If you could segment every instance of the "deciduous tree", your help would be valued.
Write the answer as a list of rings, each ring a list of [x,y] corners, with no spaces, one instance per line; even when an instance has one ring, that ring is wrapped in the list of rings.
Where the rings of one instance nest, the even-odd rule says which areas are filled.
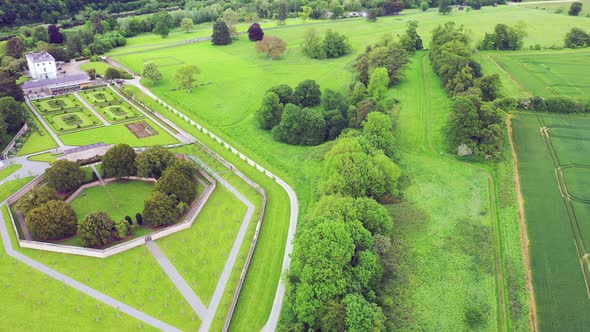
[[[22,56],[22,54],[25,50],[25,46],[22,40],[18,37],[11,37],[6,43],[6,55],[7,55],[16,59],[20,59]]]
[[[370,81],[368,87],[368,91],[377,101],[382,100],[387,92],[390,81],[386,68],[379,67],[374,69],[370,77]]]
[[[96,211],[89,214],[82,220],[78,224],[78,232],[82,245],[86,247],[101,247],[111,242],[117,233],[115,228],[115,224],[111,218],[106,212],[100,211]],[[124,221],[125,224],[128,224]]]
[[[105,72],[104,78],[107,80],[112,80],[121,78],[121,73],[117,69],[112,67],[108,67]]]
[[[23,196],[18,202],[17,208],[25,215],[32,209],[37,208],[46,203],[52,200],[57,200],[57,197],[55,193],[55,189],[51,188],[47,186],[37,186]]]
[[[221,20],[217,20],[214,24],[213,29],[212,39],[212,43],[215,45],[227,45],[231,43],[232,41],[229,29],[225,21]]]
[[[45,171],[45,179],[50,187],[55,188],[57,191],[62,192],[70,191],[78,188],[84,180],[85,176],[84,172],[77,163],[65,160],[57,160],[50,168]]]
[[[163,79],[163,76],[158,67],[155,63],[151,62],[146,62],[143,67],[142,76],[152,82],[152,84]]]
[[[313,10],[311,7],[307,6],[303,6],[302,5],[301,10],[299,13],[299,18],[304,22],[308,19],[313,12]]]
[[[50,25],[47,27],[48,31],[48,35],[49,43],[52,44],[62,44],[64,40],[62,33],[61,33],[59,28],[55,25]]]
[[[301,145],[316,145],[321,143],[325,140],[326,134],[326,125],[325,120],[321,114],[311,109],[305,108],[302,109],[295,105],[291,104],[287,104],[284,108],[280,123],[273,128],[273,139],[290,144]]]
[[[181,88],[186,89],[189,93],[192,91],[193,85],[196,81],[195,75],[200,73],[200,69],[194,65],[184,65],[176,71],[175,78],[177,83]]]
[[[373,112],[368,114],[367,119],[363,124],[363,135],[374,148],[382,150],[388,157],[393,157],[395,153],[394,147],[395,145],[395,141],[393,133],[393,122],[389,115],[379,112]]]
[[[181,29],[188,33],[189,32],[194,29],[194,24],[192,19],[188,17],[184,17],[186,18],[183,18],[180,25]]]
[[[313,80],[305,80],[300,83],[295,89],[293,94],[293,98],[296,103],[302,107],[313,107],[319,105],[321,102],[321,91],[319,85]]]
[[[21,103],[16,101],[11,97],[0,97],[0,113],[3,117],[6,124],[6,130],[11,133],[16,132],[21,129],[23,125],[27,122],[27,112]]]
[[[452,10],[451,4],[450,0],[439,0],[439,13],[443,14],[444,15],[449,14]]]
[[[582,11],[583,5],[581,2],[573,2],[570,6],[568,13],[569,15],[574,16],[578,16],[581,11]]]
[[[257,110],[256,115],[256,120],[258,124],[259,128],[267,130],[271,129],[275,126],[279,124],[282,115],[283,109],[283,104],[281,104],[278,96],[273,92],[268,92],[263,98],[261,107]]]
[[[175,160],[175,155],[165,148],[160,146],[152,146],[145,151],[137,155],[136,162],[138,176],[159,179],[168,167],[174,164]]]
[[[249,27],[248,32],[249,40],[252,41],[259,41],[263,39],[264,35],[264,33],[262,29],[258,23],[254,23]]]
[[[255,46],[257,54],[261,53],[265,54],[268,58],[276,60],[280,59],[281,55],[286,51],[287,47],[287,43],[278,37],[274,36],[270,36],[266,35],[260,40],[256,42]]]
[[[111,177],[120,178],[137,174],[137,168],[135,163],[136,157],[135,151],[128,144],[117,144],[108,150],[102,158],[102,168],[106,177]]]
[[[176,208],[176,200],[173,198],[159,191],[154,191],[149,198],[145,201],[143,213],[143,222],[150,227],[156,227],[170,224],[175,222],[178,215]]]
[[[565,41],[565,47],[570,48],[584,48],[590,46],[590,35],[581,29],[574,27],[566,34]]]
[[[195,182],[194,178],[189,177],[184,173],[177,170],[170,166],[163,174],[156,184],[156,190],[161,192],[169,196],[175,197],[179,201],[189,204],[193,200],[196,195]]]
[[[59,239],[70,236],[76,233],[77,227],[77,222],[76,215],[72,207],[68,204],[62,201],[56,200],[52,200],[36,208],[34,208],[27,213],[25,219],[27,226],[33,237],[43,240],[52,240]]]
[[[279,98],[279,102],[284,105],[294,102],[293,97],[293,90],[289,85],[285,84],[280,84],[270,88],[267,92],[272,92],[276,94]]]

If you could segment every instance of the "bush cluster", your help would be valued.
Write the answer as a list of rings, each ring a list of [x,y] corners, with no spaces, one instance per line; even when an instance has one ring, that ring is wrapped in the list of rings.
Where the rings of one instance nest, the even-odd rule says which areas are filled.
[[[323,39],[318,34],[316,30],[311,27],[306,33],[303,48],[304,54],[311,58],[317,59],[336,58],[350,53],[352,49],[347,37],[331,30],[327,30]]]

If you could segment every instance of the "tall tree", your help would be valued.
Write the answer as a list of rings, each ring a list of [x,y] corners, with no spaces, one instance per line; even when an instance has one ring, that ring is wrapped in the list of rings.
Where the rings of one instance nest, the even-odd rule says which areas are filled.
[[[17,207],[25,216],[31,209],[37,208],[46,203],[52,200],[58,200],[54,189],[47,186],[37,186],[27,193],[18,201]]]
[[[166,11],[162,11],[152,16],[152,19],[154,23],[154,27],[153,32],[158,35],[162,36],[164,38],[168,36],[170,29],[174,25],[174,20],[170,14]]]
[[[71,206],[63,201],[56,200],[52,200],[40,206],[29,211],[26,215],[25,219],[27,226],[33,237],[43,240],[50,240],[61,239],[75,234],[77,229],[77,220],[75,212]]]
[[[196,194],[194,178],[188,177],[185,173],[181,172],[173,167],[169,167],[158,181],[156,185],[156,190],[161,192],[169,196],[175,197],[176,200],[189,204],[194,198]]]
[[[50,187],[55,188],[57,191],[62,192],[70,191],[78,188],[83,182],[85,177],[85,173],[80,167],[78,163],[65,160],[57,160],[50,168],[45,171],[45,179]]]
[[[229,29],[225,21],[221,20],[217,20],[214,24],[213,29],[212,39],[212,43],[215,45],[227,45],[231,43],[232,42],[230,34]]]
[[[142,76],[152,82],[152,84],[163,79],[163,76],[158,67],[155,63],[151,62],[146,62],[143,67]]]
[[[194,26],[193,20],[191,18],[187,17],[185,18],[183,18],[180,25],[181,29],[188,33],[189,31],[193,30]]]
[[[280,103],[280,100],[277,94],[273,92],[268,92],[263,98],[261,107],[257,110],[256,115],[256,120],[258,124],[259,128],[267,130],[271,129],[275,126],[279,124],[282,115],[283,109],[283,104]]]
[[[451,12],[452,10],[451,4],[450,0],[439,0],[439,13],[445,15]]]
[[[0,97],[0,113],[3,116],[7,131],[12,133],[16,132],[21,129],[23,125],[27,122],[27,113],[25,109],[21,103],[16,101],[11,97]]]
[[[62,44],[64,40],[62,33],[60,32],[60,28],[55,25],[49,25],[47,29],[48,29],[48,33],[49,43],[52,44]]]
[[[196,81],[195,75],[201,73],[198,67],[194,65],[184,65],[178,69],[175,75],[176,82],[181,88],[186,89],[189,93],[192,91],[193,85]]]
[[[106,177],[114,177],[118,178],[135,175],[137,171],[135,162],[136,158],[136,153],[128,144],[118,144],[109,149],[102,158],[102,168]]]
[[[115,236],[116,232],[113,232],[115,225],[112,219],[106,212],[100,211],[96,211],[87,215],[84,219],[79,221],[78,226],[78,232],[82,245],[86,247],[100,247],[105,245],[112,241]]]
[[[138,176],[159,179],[168,167],[174,164],[175,160],[174,154],[167,149],[161,146],[152,146],[145,151],[139,154],[136,159],[137,172]]]
[[[305,80],[300,83],[295,89],[293,94],[293,98],[296,103],[302,107],[313,107],[319,105],[321,102],[321,91],[319,86],[316,81],[312,80]]]
[[[248,32],[249,40],[252,41],[259,41],[263,39],[264,33],[262,29],[258,23],[254,23],[249,27]]]
[[[22,40],[18,37],[11,37],[6,43],[6,55],[10,56],[16,59],[20,59],[25,49],[25,46]]]
[[[257,54],[261,53],[266,55],[267,58],[276,60],[280,59],[281,55],[286,51],[287,47],[287,43],[279,37],[266,35],[260,40],[256,42],[255,46]]]
[[[288,5],[286,1],[284,0],[280,0],[278,4],[278,11],[277,15],[278,23],[279,25],[283,25],[286,23],[287,15],[287,7]]]
[[[374,69],[370,77],[370,81],[368,86],[368,90],[371,95],[377,100],[382,100],[387,92],[388,87],[390,80],[386,68],[379,67]]]
[[[583,5],[581,2],[573,2],[570,6],[568,13],[569,15],[574,16],[578,16],[581,11],[582,11]]]
[[[178,216],[175,199],[159,191],[154,191],[149,198],[145,201],[143,213],[142,214],[144,223],[151,227],[156,227],[170,224],[175,222]]]
[[[307,6],[303,6],[302,5],[301,10],[299,13],[299,18],[304,22],[309,18],[313,11],[313,10],[311,7]]]

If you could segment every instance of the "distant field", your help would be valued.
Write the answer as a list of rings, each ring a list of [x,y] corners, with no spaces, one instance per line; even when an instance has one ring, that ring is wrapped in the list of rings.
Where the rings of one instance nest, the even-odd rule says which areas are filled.
[[[92,69],[95,69],[97,74],[104,76],[108,68],[112,68],[113,67],[103,62],[89,62],[84,64],[80,66],[80,68],[85,71]]]
[[[558,12],[564,15],[568,15],[568,11],[571,5],[574,0],[570,1],[566,2],[559,2],[551,3],[551,0],[545,1],[548,3],[541,3],[527,4],[527,2],[536,2],[539,0],[531,0],[529,1],[524,1],[519,5],[523,7],[532,9],[545,10],[553,12]],[[585,16],[586,14],[590,14],[590,0],[575,0],[575,1],[583,3],[583,7],[582,11],[578,16]]]
[[[562,95],[578,99],[587,99],[590,94],[590,67],[582,64],[590,62],[590,50],[566,50],[562,51],[542,51],[504,52],[485,52],[478,56],[484,67],[484,72],[501,74],[508,95],[515,96],[533,95],[544,96]]]
[[[587,313],[590,309],[589,288],[590,284],[589,263],[587,256],[590,251],[590,147],[590,119],[569,116],[526,114],[518,113],[513,120],[514,135],[519,161],[519,166],[530,244],[531,266],[537,306],[539,329],[543,331],[567,331],[586,330],[590,323],[590,317]]]

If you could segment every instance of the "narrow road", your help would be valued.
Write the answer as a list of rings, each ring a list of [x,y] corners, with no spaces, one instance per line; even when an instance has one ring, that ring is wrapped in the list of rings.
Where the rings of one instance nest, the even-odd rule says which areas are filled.
[[[106,126],[110,126],[111,125],[100,113],[95,110],[93,106],[88,103],[85,99],[80,96],[78,92],[74,92],[74,94],[79,101],[92,113]]]
[[[7,227],[7,224],[1,213],[0,216],[0,235],[7,254],[12,257],[36,270],[41,272],[99,301],[150,325],[157,329],[165,331],[181,331],[173,326],[172,326],[142,312],[111,297],[95,290],[61,273],[56,271],[41,263],[36,261],[29,257],[14,250]],[[4,205],[6,201],[1,204]]]
[[[173,283],[201,320],[205,320],[207,313],[207,309],[199,297],[195,294],[193,290],[173,265],[155,242],[150,239],[146,242],[146,246]]]
[[[53,130],[50,126],[37,110],[33,105],[28,98],[25,98],[25,101],[28,106],[42,124],[45,128],[46,130],[59,146],[62,150],[65,146],[64,144],[58,136]]]

